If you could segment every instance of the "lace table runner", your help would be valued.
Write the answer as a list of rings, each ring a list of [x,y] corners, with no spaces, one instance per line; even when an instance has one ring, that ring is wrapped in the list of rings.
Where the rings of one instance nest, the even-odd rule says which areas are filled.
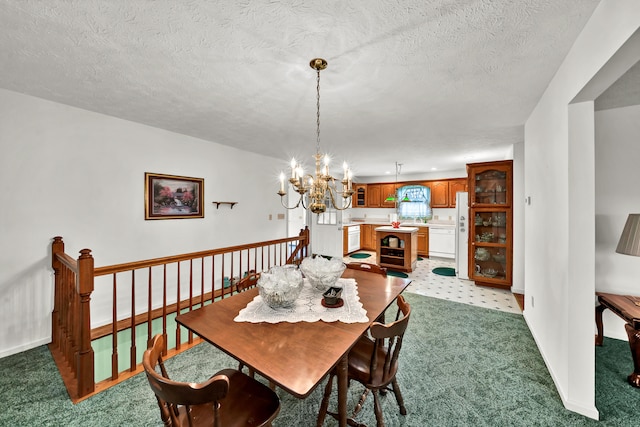
[[[322,305],[322,293],[311,286],[305,278],[303,288],[294,305],[288,308],[272,309],[264,303],[261,296],[257,296],[243,309],[233,321],[254,323],[265,322],[270,323],[289,322],[293,323],[302,321],[309,322],[323,321],[328,322],[339,321],[345,323],[364,323],[369,321],[358,295],[355,279],[348,279],[340,278],[336,285],[344,288],[341,297],[345,303],[342,307],[334,308],[327,308]]]

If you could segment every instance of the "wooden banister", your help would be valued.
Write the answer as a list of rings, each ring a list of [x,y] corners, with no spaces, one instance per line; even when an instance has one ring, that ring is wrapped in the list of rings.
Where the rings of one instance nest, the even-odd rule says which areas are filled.
[[[310,231],[306,226],[298,236],[125,263],[95,268],[90,249],[82,249],[77,260],[65,253],[63,237],[55,236],[52,245],[52,267],[54,271],[55,291],[52,319],[52,340],[49,347],[74,404],[142,371],[137,350],[143,342],[136,343],[136,337],[149,340],[160,327],[166,342],[175,342],[175,346],[167,349],[167,354],[171,356],[202,342],[190,332],[185,338],[172,318],[182,310],[191,310],[229,296],[236,291],[236,284],[253,271],[263,271],[274,265],[289,263],[299,264],[308,253]],[[111,304],[112,323],[92,329],[91,316],[91,301],[95,286],[111,286],[110,292],[101,291],[100,304]],[[112,374],[96,383],[96,362],[92,340],[111,337],[111,355],[108,370]],[[130,339],[130,345],[120,353],[117,347],[125,345],[118,339],[122,332]],[[119,353],[127,354],[127,369],[120,368]],[[111,275],[111,280],[96,282],[94,278]],[[146,328],[137,331],[138,326],[147,324]],[[129,310],[129,315],[118,314]],[[129,301],[122,305],[123,297]]]

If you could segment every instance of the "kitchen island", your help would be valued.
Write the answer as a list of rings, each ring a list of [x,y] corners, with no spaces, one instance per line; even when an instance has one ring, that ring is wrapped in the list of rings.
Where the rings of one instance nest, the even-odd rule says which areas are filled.
[[[375,228],[376,234],[376,253],[379,266],[395,270],[410,272],[417,267],[417,241],[418,227],[403,227],[395,228],[388,226],[384,226]]]

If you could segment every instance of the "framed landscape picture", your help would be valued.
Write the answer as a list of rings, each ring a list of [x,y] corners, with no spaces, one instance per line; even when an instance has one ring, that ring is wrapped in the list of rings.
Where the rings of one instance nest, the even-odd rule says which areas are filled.
[[[167,219],[200,218],[204,217],[203,203],[204,185],[204,179],[170,175],[158,174],[145,172],[145,220],[156,219]]]

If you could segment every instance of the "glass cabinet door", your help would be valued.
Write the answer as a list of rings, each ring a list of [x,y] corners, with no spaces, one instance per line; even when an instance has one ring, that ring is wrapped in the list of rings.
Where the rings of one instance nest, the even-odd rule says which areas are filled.
[[[509,208],[505,210],[484,208],[474,210],[474,215],[470,220],[470,238],[473,250],[470,265],[470,273],[474,280],[490,280],[510,281],[510,258],[511,250],[510,245],[511,221]]]
[[[470,177],[470,183],[472,188],[469,188],[470,196],[470,203],[472,206],[481,205],[491,206],[500,205],[510,205],[511,195],[510,196],[511,180],[510,169],[497,166],[496,167],[482,170],[474,171]]]

